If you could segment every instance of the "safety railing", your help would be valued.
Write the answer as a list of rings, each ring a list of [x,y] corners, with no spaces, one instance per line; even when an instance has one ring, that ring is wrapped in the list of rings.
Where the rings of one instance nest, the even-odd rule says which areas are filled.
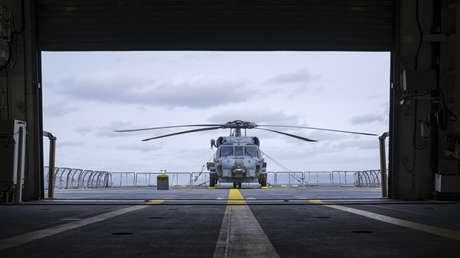
[[[169,176],[169,182],[170,186],[205,186],[209,184],[209,172],[115,172],[88,170],[81,169],[56,167],[54,172],[56,188],[65,189],[99,188],[118,187],[128,187],[157,186],[157,176],[165,174]],[[267,172],[267,184],[277,186],[346,186],[369,187],[378,187],[381,185],[380,170],[364,170],[360,171],[278,171]],[[45,184],[45,188],[48,177],[47,168],[45,168],[45,173],[46,177]]]
[[[315,185],[322,186],[347,186],[370,187],[380,187],[380,170],[367,170],[363,171],[287,171],[267,172],[267,184],[277,186],[283,185],[290,186],[311,186]],[[209,184],[209,172],[112,172],[112,176],[113,180],[111,186],[116,187],[145,186],[157,186],[157,176],[165,174],[169,176],[169,182],[170,186],[204,186]]]
[[[111,186],[111,173],[107,171],[84,170],[84,169],[71,168],[55,167],[54,172],[54,176],[55,188],[62,189],[72,189],[95,188],[106,188]],[[49,175],[49,168],[45,166],[45,189],[48,189]]]
[[[355,181],[355,186],[369,186],[374,187],[381,186],[381,171],[379,170],[367,170],[363,171],[360,171],[356,172]]]
[[[296,172],[290,171],[279,171],[277,172],[268,172],[268,183],[274,185],[354,185],[356,173],[359,173],[359,171],[300,171]]]
[[[141,186],[153,186],[157,185],[157,175],[168,175],[169,181],[170,186],[198,186],[207,185],[209,182],[209,172],[165,172],[167,173],[159,172],[112,172],[112,187]],[[121,180],[124,179],[129,179],[130,180]]]

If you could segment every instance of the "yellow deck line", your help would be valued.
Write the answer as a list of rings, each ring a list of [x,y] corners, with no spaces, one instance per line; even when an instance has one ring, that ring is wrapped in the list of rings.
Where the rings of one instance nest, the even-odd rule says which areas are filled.
[[[452,230],[424,224],[414,222],[402,219],[395,218],[388,216],[366,211],[344,206],[338,205],[331,205],[324,202],[320,200],[308,200],[312,203],[319,204],[332,208],[363,216],[366,217],[383,222],[408,228],[429,233],[447,238],[456,240],[460,240],[460,232]]]
[[[238,189],[230,189],[229,193],[228,198],[227,204],[246,204],[246,202],[244,198]]]
[[[220,230],[213,257],[217,258],[250,257],[279,258],[279,256],[268,238],[252,212],[246,204],[246,202],[243,196],[238,189],[230,189],[228,196],[226,209]],[[233,204],[240,204],[238,205],[231,205]]]
[[[4,239],[0,239],[0,250],[19,246],[35,240],[41,239],[50,236],[63,232],[106,220],[121,215],[148,207],[149,205],[160,204],[164,202],[164,200],[153,200],[143,205],[138,205],[109,212],[101,214],[91,217],[55,226],[48,228],[43,229]]]

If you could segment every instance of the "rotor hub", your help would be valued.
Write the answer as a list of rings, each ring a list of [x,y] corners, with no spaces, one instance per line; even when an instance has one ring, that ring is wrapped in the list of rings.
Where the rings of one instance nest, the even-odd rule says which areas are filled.
[[[224,127],[225,128],[236,128],[236,129],[240,128],[247,129],[251,129],[257,127],[257,125],[253,122],[244,121],[240,120],[233,120],[235,121],[230,121],[225,124]]]

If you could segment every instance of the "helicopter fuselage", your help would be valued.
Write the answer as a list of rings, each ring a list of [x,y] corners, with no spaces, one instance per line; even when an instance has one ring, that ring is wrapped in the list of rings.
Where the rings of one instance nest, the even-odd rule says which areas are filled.
[[[232,183],[236,186],[241,186],[241,183],[259,183],[264,187],[266,184],[266,179],[264,182],[264,177],[266,178],[266,164],[259,148],[260,143],[257,137],[239,136],[229,136],[225,137],[219,137],[216,142],[210,143],[218,149],[214,155],[213,162],[208,162],[208,169],[211,175],[211,186],[218,182]]]

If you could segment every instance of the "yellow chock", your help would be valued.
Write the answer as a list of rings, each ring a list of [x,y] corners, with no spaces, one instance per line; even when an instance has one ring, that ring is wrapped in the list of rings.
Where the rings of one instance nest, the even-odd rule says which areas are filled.
[[[208,187],[208,189],[216,189],[216,187]]]
[[[268,186],[262,186],[261,189],[268,189]]]

